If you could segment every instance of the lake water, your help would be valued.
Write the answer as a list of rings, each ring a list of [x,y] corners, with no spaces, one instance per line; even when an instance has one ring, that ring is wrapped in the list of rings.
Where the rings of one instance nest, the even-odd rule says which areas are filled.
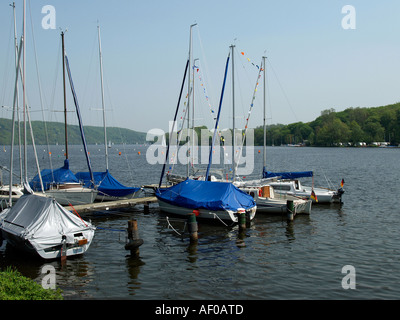
[[[284,216],[258,214],[244,234],[239,234],[237,226],[227,227],[220,223],[212,224],[199,223],[199,240],[197,245],[190,245],[185,220],[169,217],[159,212],[157,203],[150,205],[150,213],[145,213],[142,205],[128,211],[91,214],[86,216],[98,228],[90,248],[83,256],[68,259],[64,266],[58,261],[48,262],[23,256],[5,244],[0,249],[0,266],[13,265],[23,274],[41,283],[43,266],[52,265],[56,271],[56,285],[63,290],[65,299],[107,299],[184,300],[221,299],[225,300],[298,299],[400,299],[400,263],[399,204],[400,148],[305,148],[269,147],[268,152],[268,169],[273,170],[315,170],[314,182],[316,186],[327,186],[326,177],[338,188],[341,178],[345,179],[343,204],[313,205],[311,216],[296,216],[293,222],[287,222]],[[110,147],[110,171],[121,183],[138,185],[158,183],[162,165],[149,165],[146,160],[147,147],[129,145]],[[131,219],[137,219],[140,236],[144,241],[138,258],[131,258],[125,248],[127,222]],[[70,146],[71,170],[77,171],[86,169],[81,146]],[[91,162],[96,171],[104,170],[103,148],[99,146],[90,146]],[[342,273],[342,268],[349,265],[355,268],[355,289],[343,289],[342,280],[348,273]],[[52,146],[53,168],[62,167],[63,155],[62,146]],[[262,155],[256,147],[254,155],[255,163],[254,177],[261,175]],[[41,169],[48,168],[49,164],[44,147],[38,147]],[[5,166],[9,161],[9,150],[1,151],[0,163]],[[33,159],[29,159],[30,173],[34,175]],[[3,178],[8,184],[8,175],[4,171]],[[305,180],[304,184],[311,184],[311,180]]]

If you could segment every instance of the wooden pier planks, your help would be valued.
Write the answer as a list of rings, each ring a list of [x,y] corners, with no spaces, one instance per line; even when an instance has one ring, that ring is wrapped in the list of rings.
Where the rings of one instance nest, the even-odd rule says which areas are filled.
[[[156,202],[158,198],[154,197],[141,197],[139,198],[129,199],[112,201],[96,202],[90,204],[78,205],[72,207],[70,206],[65,206],[66,209],[72,211],[72,212],[76,211],[80,214],[82,213],[86,213],[95,211],[108,210],[133,207],[137,205],[149,205],[149,203]]]

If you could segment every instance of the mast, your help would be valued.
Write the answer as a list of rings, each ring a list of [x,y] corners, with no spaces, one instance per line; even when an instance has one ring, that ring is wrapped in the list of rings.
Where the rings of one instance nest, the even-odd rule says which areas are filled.
[[[235,45],[231,45],[230,48],[231,48],[232,60],[232,103],[233,123],[232,121],[233,128],[232,155],[233,175],[232,181],[235,181],[236,173],[236,164],[235,149],[236,145],[235,140],[235,99],[234,72],[234,51]]]
[[[103,69],[102,60],[101,43],[100,30],[100,26],[98,26],[98,31],[99,51],[100,68],[101,86],[102,103],[103,117],[104,136],[105,146],[105,156],[106,166],[106,170],[107,172],[109,168],[108,157],[107,138],[106,120],[105,109],[104,95],[103,80]]]
[[[16,75],[15,79],[14,96],[13,104],[12,119],[12,125],[11,142],[10,163],[10,167],[9,188],[9,205],[11,208],[12,204],[12,186],[13,166],[14,142],[15,120],[16,105],[18,90],[17,92],[18,82],[18,76],[20,69],[21,50],[23,45],[22,43],[23,41],[23,37],[21,37],[20,44],[18,51],[18,55],[16,65]],[[21,170],[21,177],[23,173]]]
[[[67,161],[68,159],[68,143],[67,124],[67,112],[66,97],[66,93],[65,74],[65,57],[64,38],[64,33],[62,30],[61,34],[62,42],[62,55],[63,75],[63,89],[64,109],[64,115],[65,135],[65,155]]]
[[[193,77],[192,84],[193,82],[192,99],[192,145],[193,149],[191,153],[192,157],[192,164],[194,170],[195,153],[194,152],[194,144],[195,138],[194,140],[195,132],[195,118],[194,120],[195,112],[195,95],[194,97],[195,91],[195,69],[196,61],[200,59],[197,58],[193,60],[193,68],[192,66],[193,73]],[[197,146],[198,148],[198,143]]]
[[[26,63],[25,59],[26,57],[25,53],[26,49],[26,22],[25,24],[26,18],[26,1],[24,0],[23,3],[23,69],[22,73],[23,73],[22,77],[23,91],[23,108],[24,130],[24,181],[27,181],[27,142],[26,121],[25,117],[26,115],[26,92],[25,88],[26,70]]]
[[[262,58],[262,67],[264,68],[263,77],[263,89],[264,93],[263,98],[263,172],[265,171],[266,167],[266,66],[265,62],[266,58],[264,55]]]
[[[216,136],[216,131],[217,133],[221,109],[223,98],[226,80],[227,73],[230,57],[230,53],[229,53],[227,58],[225,70],[224,79],[220,99],[218,112],[213,135],[212,144],[210,150],[209,156],[209,160],[206,173],[205,180],[206,181],[208,180],[210,168],[212,160],[212,154]]]
[[[18,125],[19,149],[19,153],[20,175],[20,183],[22,186],[23,180],[23,174],[22,155],[21,134],[20,122],[19,113],[19,92],[18,87],[17,85],[15,89],[16,91],[16,105],[17,119]],[[15,56],[15,65],[18,70],[19,68],[18,47],[17,34],[16,17],[15,2],[9,5],[13,8],[14,28],[14,34]],[[13,131],[14,133],[14,128]]]
[[[192,28],[197,25],[197,23],[190,25],[190,29],[189,48],[189,55],[188,59],[189,63],[188,84],[188,91],[187,110],[187,127],[188,131],[187,135],[189,139],[190,119],[190,107],[191,79],[190,74],[191,76],[191,65],[192,65],[191,61],[192,41]],[[189,161],[192,151],[190,147],[189,149],[189,142],[188,140],[188,145],[189,157],[187,167],[187,177],[189,177],[190,161]],[[194,116],[193,114],[192,117]]]
[[[176,121],[182,95],[182,94],[184,87],[185,80],[189,65],[189,60],[187,60],[184,73],[179,96],[177,105],[174,117],[174,119],[170,134],[169,135],[169,141],[166,152],[165,159],[163,166],[161,175],[159,183],[159,188],[161,188],[162,181],[165,171],[165,167],[168,161],[169,154],[169,150],[171,145],[173,133]],[[190,69],[189,72],[190,74]]]

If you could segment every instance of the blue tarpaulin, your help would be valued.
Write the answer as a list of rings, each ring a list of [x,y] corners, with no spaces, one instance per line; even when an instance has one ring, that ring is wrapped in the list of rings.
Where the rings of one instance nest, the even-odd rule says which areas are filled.
[[[227,210],[237,211],[240,208],[248,209],[253,208],[256,204],[253,198],[249,195],[235,187],[232,183],[222,182],[203,181],[186,179],[185,181],[171,187],[164,189],[160,189],[156,191],[157,198],[170,204],[192,209],[204,209],[212,211]]]
[[[41,173],[44,189],[47,190],[54,184],[59,184],[71,182],[76,183],[80,182],[75,175],[69,168],[69,162],[67,158],[64,162],[64,166],[60,168],[55,170],[47,169],[42,170]],[[35,191],[42,191],[40,183],[39,175],[36,175],[29,183],[30,187]]]
[[[313,171],[309,171],[289,172],[273,172],[265,170],[265,168],[264,167],[263,174],[263,178],[266,178],[279,177],[282,179],[291,179],[291,180],[304,177],[312,177],[313,175]]]
[[[108,170],[104,172],[93,172],[94,180],[96,186],[99,192],[99,195],[103,195],[117,197],[125,197],[141,189],[140,188],[134,187],[127,187],[123,185],[118,181],[110,174]],[[91,188],[92,186],[91,180],[89,172],[77,172],[76,177],[81,181],[83,181],[86,187]]]

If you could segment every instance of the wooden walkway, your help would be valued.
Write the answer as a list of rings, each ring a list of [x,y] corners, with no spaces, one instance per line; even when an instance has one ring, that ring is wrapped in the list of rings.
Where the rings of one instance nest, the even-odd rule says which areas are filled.
[[[79,214],[83,213],[87,213],[95,211],[112,210],[116,209],[133,207],[137,205],[143,205],[148,206],[150,203],[157,202],[157,197],[141,197],[139,198],[129,199],[113,201],[95,202],[90,204],[78,205],[72,207],[70,206],[65,206],[66,209],[72,212],[78,212]]]

